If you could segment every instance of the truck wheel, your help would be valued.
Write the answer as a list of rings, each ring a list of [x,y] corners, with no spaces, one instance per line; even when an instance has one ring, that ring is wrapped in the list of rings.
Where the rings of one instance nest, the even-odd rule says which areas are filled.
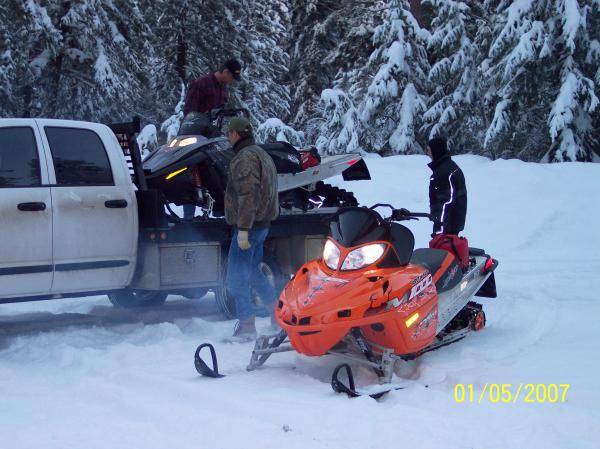
[[[285,280],[281,273],[280,267],[274,258],[267,256],[261,264],[260,268],[276,291],[276,295],[278,296],[285,284]],[[215,298],[218,306],[222,313],[229,319],[233,319],[237,317],[235,302],[234,298],[228,294],[225,285],[216,289],[215,290]],[[256,306],[260,306],[262,304],[257,294],[253,292],[253,299]],[[223,283],[225,283],[227,266],[226,261],[224,261],[222,275]]]
[[[127,289],[116,292],[110,293],[108,295],[110,301],[115,307],[128,308],[156,306],[162,305],[166,300],[168,294],[160,291],[134,290]]]

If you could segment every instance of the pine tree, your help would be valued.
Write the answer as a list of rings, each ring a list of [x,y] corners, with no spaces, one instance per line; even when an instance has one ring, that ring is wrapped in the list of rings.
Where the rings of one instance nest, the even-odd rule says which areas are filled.
[[[256,124],[261,123],[270,118],[279,118],[288,117],[290,110],[290,99],[289,86],[284,83],[288,74],[289,56],[284,48],[290,21],[290,14],[284,2],[279,0],[255,0],[251,8],[245,8],[242,12],[241,22],[242,26],[235,41],[237,48],[242,49],[239,56],[245,65],[244,80],[238,90],[239,94],[238,101],[250,110],[252,121]]]
[[[308,121],[315,116],[315,109],[323,90],[332,86],[336,76],[337,70],[324,62],[337,47],[344,37],[345,28],[342,24],[346,18],[340,16],[340,12],[347,0],[291,0],[292,20],[289,55],[291,59],[290,64],[291,105],[292,115],[291,123],[298,129],[306,129]],[[313,137],[311,131],[307,129],[307,135]]]
[[[366,93],[358,106],[362,126],[361,143],[365,149],[385,154],[400,154],[413,153],[421,151],[420,137],[418,131],[421,125],[421,115],[426,105],[427,74],[429,70],[425,46],[429,35],[418,23],[410,10],[410,3],[405,0],[390,0],[384,22],[375,29],[373,40],[376,49],[371,55],[362,75],[370,80]]]
[[[12,104],[13,100],[13,87],[15,66],[13,56],[13,44],[11,40],[12,31],[9,27],[11,23],[9,15],[8,5],[4,4],[0,4],[0,117],[11,115]]]
[[[482,98],[479,68],[481,61],[481,40],[480,33],[485,32],[486,28],[479,1],[427,0],[428,4],[433,8],[434,18],[431,24],[431,33],[428,43],[429,57],[433,62],[428,77],[431,94],[427,110],[423,116],[425,121],[423,128],[429,139],[441,135],[448,138],[451,148],[455,151],[459,149],[477,150],[481,140],[480,131],[484,126]]]
[[[79,1],[51,0],[43,3],[38,0],[31,0],[27,2],[13,2],[15,15],[23,17],[17,23],[17,33],[26,43],[26,51],[21,52],[18,66],[20,101],[25,116],[31,115],[104,121],[128,118],[135,114],[144,87],[146,65],[143,60],[144,51],[148,51],[139,35],[144,26],[143,20],[136,1],[116,0],[97,0]]]
[[[319,136],[316,142],[316,146],[322,154],[334,154],[360,151],[359,138],[359,133],[361,130],[361,125],[358,112],[351,99],[343,90],[337,89],[327,89],[322,92],[319,104],[319,110],[322,117],[323,117],[319,131]]]
[[[598,86],[593,73],[598,64],[598,58],[591,49],[595,46],[592,34],[598,32],[588,28],[586,20],[588,14],[593,17],[593,0],[519,0],[514,2],[487,2],[487,6],[494,9],[497,26],[495,39],[490,48],[488,60],[484,61],[485,74],[490,87],[489,97],[494,110],[490,125],[486,131],[485,146],[494,156],[509,156],[532,160],[562,161],[567,160],[591,160],[592,121],[599,107]]]

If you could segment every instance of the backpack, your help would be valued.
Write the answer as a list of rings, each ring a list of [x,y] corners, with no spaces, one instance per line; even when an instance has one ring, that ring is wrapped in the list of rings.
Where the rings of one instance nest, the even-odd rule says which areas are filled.
[[[455,256],[463,271],[467,269],[469,264],[469,247],[467,238],[461,236],[450,234],[438,234],[429,243],[429,248],[441,249],[449,252]]]

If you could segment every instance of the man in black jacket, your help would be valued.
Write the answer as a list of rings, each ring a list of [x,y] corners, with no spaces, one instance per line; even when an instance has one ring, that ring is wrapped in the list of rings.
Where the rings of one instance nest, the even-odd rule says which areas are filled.
[[[428,164],[433,173],[430,179],[429,191],[431,216],[434,224],[432,237],[438,234],[457,234],[464,229],[467,207],[467,191],[463,172],[451,158],[444,138],[438,137],[428,141],[427,153],[433,161]]]

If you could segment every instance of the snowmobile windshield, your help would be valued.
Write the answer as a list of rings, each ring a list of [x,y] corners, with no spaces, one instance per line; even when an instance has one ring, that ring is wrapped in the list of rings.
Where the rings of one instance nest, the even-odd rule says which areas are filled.
[[[387,235],[386,227],[382,226],[383,221],[377,212],[364,208],[347,208],[337,214],[330,223],[330,233],[332,238],[345,247],[351,247],[374,241],[385,240]]]
[[[176,163],[186,158],[196,152],[200,151],[209,144],[215,141],[215,139],[209,140],[202,136],[193,136],[196,140],[196,142],[181,146],[173,145],[174,146],[164,145],[154,152],[146,159],[144,161],[143,165],[145,170],[149,170],[152,173],[159,171]],[[186,138],[191,140],[191,137]]]

